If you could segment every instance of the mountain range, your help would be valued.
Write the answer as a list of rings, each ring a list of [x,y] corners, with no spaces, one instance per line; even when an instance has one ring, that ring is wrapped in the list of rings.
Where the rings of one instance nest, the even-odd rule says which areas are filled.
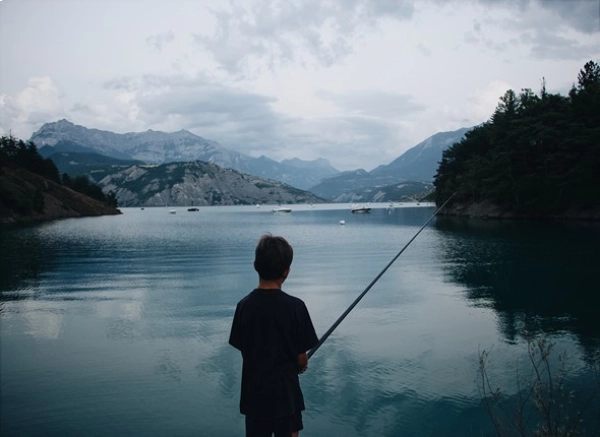
[[[378,199],[377,193],[385,193],[394,192],[398,195],[405,196],[413,196],[421,183],[422,192],[430,190],[438,165],[442,158],[443,151],[456,142],[461,140],[471,128],[462,128],[455,131],[437,133],[418,144],[387,165],[381,165],[369,172],[362,169],[344,172],[334,176],[326,178],[316,185],[310,188],[310,191],[324,198],[335,202],[358,201],[378,201],[403,200],[399,198],[388,198],[388,196]]]
[[[105,187],[104,179],[131,166],[142,168],[146,165],[161,165],[166,163],[203,161],[265,179],[279,181],[303,190],[309,190],[320,198],[335,202],[390,201],[404,201],[416,197],[431,190],[433,179],[444,150],[454,143],[460,141],[470,128],[462,128],[455,131],[437,133],[416,145],[387,165],[381,165],[369,172],[361,169],[339,173],[326,159],[306,161],[295,158],[279,162],[264,156],[256,158],[222,147],[216,141],[208,140],[185,130],[171,133],[149,130],[144,132],[120,134],[76,125],[66,120],[44,124],[31,138],[43,156],[52,158],[61,172],[87,175],[95,182]]]
[[[180,162],[203,161],[268,179],[274,179],[302,189],[307,189],[318,183],[325,177],[339,173],[326,159],[319,159],[312,161],[304,161],[296,159],[279,162],[264,156],[257,158],[224,148],[217,141],[208,140],[185,130],[169,133],[150,130],[143,132],[122,134],[80,126],[63,119],[55,122],[45,124],[31,136],[30,140],[36,144],[43,156],[50,156],[53,151],[45,146],[54,147],[56,152],[92,152],[123,160],[135,160],[150,164],[162,164],[172,162]]]

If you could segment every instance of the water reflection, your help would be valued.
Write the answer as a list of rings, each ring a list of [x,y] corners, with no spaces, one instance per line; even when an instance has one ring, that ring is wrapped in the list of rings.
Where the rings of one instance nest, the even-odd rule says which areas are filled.
[[[52,241],[42,238],[38,226],[27,226],[22,228],[4,227],[0,230],[0,251],[2,261],[0,265],[0,312],[5,301],[20,300],[35,297],[38,283],[42,274],[52,268],[56,261],[56,250]]]
[[[600,227],[595,225],[548,223],[478,221],[443,217],[437,220],[437,228],[445,233],[446,237],[441,242],[446,274],[452,281],[464,285],[466,295],[475,305],[493,308],[499,316],[499,328],[509,342],[513,342],[529,333],[544,333],[573,332],[588,352],[600,345],[599,309],[595,304],[595,296],[600,288]]]

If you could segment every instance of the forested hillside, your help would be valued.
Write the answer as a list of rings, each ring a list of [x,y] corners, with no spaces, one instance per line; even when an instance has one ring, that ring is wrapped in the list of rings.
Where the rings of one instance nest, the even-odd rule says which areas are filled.
[[[435,178],[436,201],[439,205],[455,192],[450,210],[459,214],[480,205],[479,215],[531,217],[563,216],[600,218],[600,65],[592,61],[585,64],[568,96],[547,93],[544,82],[538,96],[528,88],[517,94],[511,89],[505,93],[490,120],[468,132],[464,139],[445,150]]]
[[[107,195],[97,186],[93,184],[84,176],[72,178],[67,175],[60,176],[57,168],[51,160],[43,157],[38,153],[36,145],[30,141],[26,143],[11,136],[2,136],[0,140],[0,223],[8,223],[49,220],[59,218],[113,214],[121,213],[116,209],[116,199],[113,194]]]

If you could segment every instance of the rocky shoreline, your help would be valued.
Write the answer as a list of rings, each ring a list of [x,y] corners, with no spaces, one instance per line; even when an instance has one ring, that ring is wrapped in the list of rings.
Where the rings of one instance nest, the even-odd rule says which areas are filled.
[[[466,204],[454,203],[440,211],[437,215],[482,219],[509,219],[513,220],[528,219],[559,220],[577,220],[600,221],[600,207],[592,209],[582,209],[572,208],[558,214],[520,214],[516,212],[502,208],[489,201],[473,203]]]

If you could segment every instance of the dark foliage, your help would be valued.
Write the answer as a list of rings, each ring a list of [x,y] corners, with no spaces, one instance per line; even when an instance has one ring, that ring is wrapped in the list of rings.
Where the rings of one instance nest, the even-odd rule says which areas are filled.
[[[61,184],[113,207],[117,206],[115,193],[103,194],[101,188],[89,181],[87,177],[81,176],[72,178],[66,174],[61,177],[57,168],[53,161],[40,155],[35,144],[31,141],[25,142],[9,135],[0,137],[0,166],[13,166],[23,168],[54,182]],[[20,210],[34,210],[40,213],[44,208],[44,199],[42,192],[36,192],[35,198],[26,202],[18,196],[15,187],[7,187],[3,188],[5,202],[23,204]],[[34,207],[29,207],[30,202]]]
[[[596,62],[591,61],[586,63],[568,97],[547,93],[544,84],[539,96],[528,89],[523,89],[518,96],[511,89],[505,93],[490,120],[467,133],[464,139],[444,151],[435,179],[436,201],[439,205],[452,194],[456,192],[455,202],[464,203],[490,201],[504,209],[527,215],[559,214],[573,208],[583,210],[600,206],[600,104],[600,68]]]
[[[101,188],[93,183],[85,176],[78,176],[71,178],[68,174],[64,173],[62,179],[64,185],[72,189],[111,206],[117,208],[117,203],[115,193],[113,192],[108,193],[108,195],[103,192]]]
[[[32,141],[25,142],[9,135],[0,137],[0,166],[5,165],[15,165],[40,175],[54,182],[60,183],[60,179],[59,172],[52,160],[43,158],[38,152],[36,145]]]

